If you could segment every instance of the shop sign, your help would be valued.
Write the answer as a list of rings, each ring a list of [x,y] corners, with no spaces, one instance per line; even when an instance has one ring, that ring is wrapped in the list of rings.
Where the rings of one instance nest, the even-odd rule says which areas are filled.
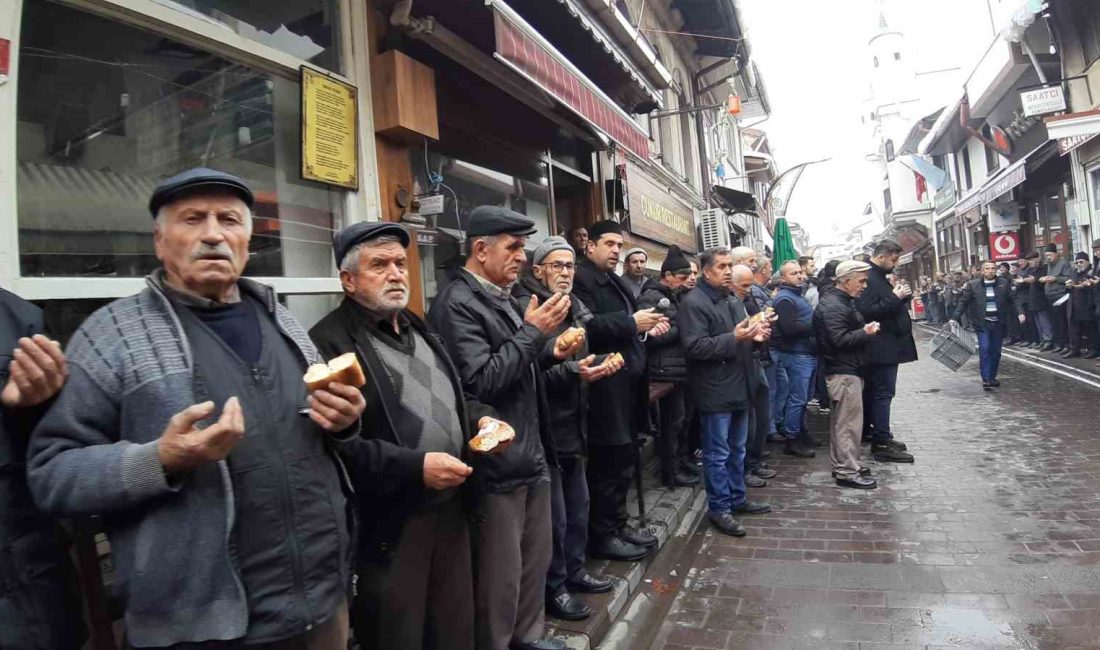
[[[6,83],[9,74],[10,60],[10,40],[8,39],[0,38],[0,85]]]
[[[1033,116],[1056,112],[1065,111],[1067,107],[1063,88],[1059,85],[1050,87],[1027,90],[1020,93],[1021,102],[1025,116]]]
[[[981,202],[982,193],[980,189],[972,192],[958,201],[955,207],[956,214],[962,214],[978,206]]]
[[[1025,164],[1026,158],[1018,161],[1011,166],[990,185],[982,190],[981,195],[981,204],[988,204],[1011,190],[1026,180],[1026,168]]]
[[[415,231],[416,235],[416,243],[420,246],[438,246],[441,235],[440,231],[433,229],[418,229]]]
[[[418,198],[419,205],[418,212],[419,216],[427,216],[441,214],[444,210],[444,196],[441,194],[423,196]]]
[[[354,190],[358,189],[359,167],[358,148],[357,93],[356,87],[330,77],[322,72],[302,65],[300,82],[301,90],[301,108],[302,178],[309,180]]]
[[[1020,255],[1020,247],[1019,236],[1017,232],[996,233],[991,233],[990,238],[990,250],[991,254],[990,259],[993,261],[1007,261],[1019,259]]]
[[[955,188],[953,182],[949,181],[935,192],[933,203],[936,214],[944,212],[949,209],[955,203]]]
[[[1077,148],[1096,137],[1097,134],[1088,134],[1084,135],[1077,135],[1058,139],[1058,150],[1060,155],[1063,156],[1068,154]]]
[[[1018,207],[1014,204],[994,204],[989,207],[989,212],[988,219],[990,232],[994,233],[1014,231],[1018,230],[1020,226],[1020,221]]]
[[[631,164],[628,168],[627,189],[630,209],[629,229],[632,233],[667,244],[675,244],[685,251],[693,252],[697,248],[693,210],[676,199],[667,188],[654,181],[639,167]]]

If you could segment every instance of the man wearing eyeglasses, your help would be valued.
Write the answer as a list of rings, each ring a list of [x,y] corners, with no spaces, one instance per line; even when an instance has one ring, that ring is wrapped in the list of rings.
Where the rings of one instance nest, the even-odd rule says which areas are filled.
[[[549,614],[562,620],[581,620],[589,617],[593,610],[575,593],[601,593],[610,591],[613,585],[608,577],[590,575],[585,567],[588,532],[589,495],[584,464],[587,451],[589,385],[613,374],[622,366],[622,361],[608,360],[606,355],[590,355],[586,341],[571,355],[561,362],[552,354],[558,336],[568,328],[583,328],[594,316],[577,297],[571,297],[569,314],[551,335],[539,359],[550,408],[549,424],[554,440],[555,459],[550,459],[553,552],[546,582],[546,609]],[[575,252],[569,242],[557,235],[543,241],[533,252],[531,271],[522,275],[513,289],[513,295],[523,305],[534,296],[543,304],[556,293],[567,296],[572,293],[575,274]]]

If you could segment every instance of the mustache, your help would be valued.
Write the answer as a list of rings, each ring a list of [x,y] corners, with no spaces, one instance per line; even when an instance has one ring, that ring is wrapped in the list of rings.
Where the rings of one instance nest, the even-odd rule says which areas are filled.
[[[383,293],[387,293],[391,291],[400,291],[403,293],[408,293],[408,287],[400,283],[387,283],[383,289]]]
[[[223,242],[215,246],[211,246],[202,242],[191,254],[191,261],[196,261],[206,259],[220,259],[235,263],[237,258],[234,253],[227,243]]]

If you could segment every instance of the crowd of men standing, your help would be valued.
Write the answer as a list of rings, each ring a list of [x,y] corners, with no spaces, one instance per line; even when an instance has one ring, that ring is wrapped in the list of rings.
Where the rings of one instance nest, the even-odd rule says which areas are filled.
[[[148,203],[160,264],[140,293],[108,304],[82,324],[65,348],[43,335],[40,311],[9,293],[0,294],[0,345],[14,352],[4,365],[0,438],[0,563],[6,583],[0,598],[0,647],[7,649],[77,649],[85,636],[58,518],[100,516],[108,533],[128,648],[346,650],[351,633],[361,648],[537,649],[565,647],[544,633],[544,614],[576,620],[592,614],[580,594],[610,591],[612,579],[586,571],[586,557],[641,561],[658,545],[653,531],[630,525],[626,494],[640,470],[639,444],[656,424],[662,478],[669,486],[705,485],[709,520],[721,534],[745,535],[740,519],[772,511],[748,493],[776,476],[765,442],[774,440],[786,455],[809,459],[822,444],[806,430],[806,409],[813,395],[831,403],[829,448],[837,486],[869,490],[877,485],[861,458],[861,438],[880,462],[914,462],[891,431],[890,411],[899,365],[916,359],[906,291],[887,282],[901,250],[894,242],[880,242],[870,263],[846,261],[814,274],[813,259],[786,262],[773,277],[769,260],[748,248],[707,250],[694,259],[670,248],[657,281],[646,276],[647,252],[626,249],[620,224],[603,220],[570,235],[533,242],[534,222],[504,207],[480,206],[467,215],[465,265],[435,299],[425,320],[409,310],[408,231],[394,223],[357,223],[336,233],[332,246],[345,298],[307,333],[268,287],[242,277],[252,233],[252,192],[240,178],[197,168],[159,183]],[[310,391],[302,379],[309,364],[354,352],[367,382],[361,388],[337,382]],[[469,440],[506,422],[516,437],[498,453],[474,453]],[[668,388],[651,406],[650,384]]]

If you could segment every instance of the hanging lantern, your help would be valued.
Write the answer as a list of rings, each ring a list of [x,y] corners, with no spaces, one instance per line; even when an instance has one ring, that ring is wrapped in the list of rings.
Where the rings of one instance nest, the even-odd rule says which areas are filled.
[[[740,114],[742,110],[741,98],[738,95],[732,94],[728,96],[727,107],[727,111],[729,115],[736,116]]]

